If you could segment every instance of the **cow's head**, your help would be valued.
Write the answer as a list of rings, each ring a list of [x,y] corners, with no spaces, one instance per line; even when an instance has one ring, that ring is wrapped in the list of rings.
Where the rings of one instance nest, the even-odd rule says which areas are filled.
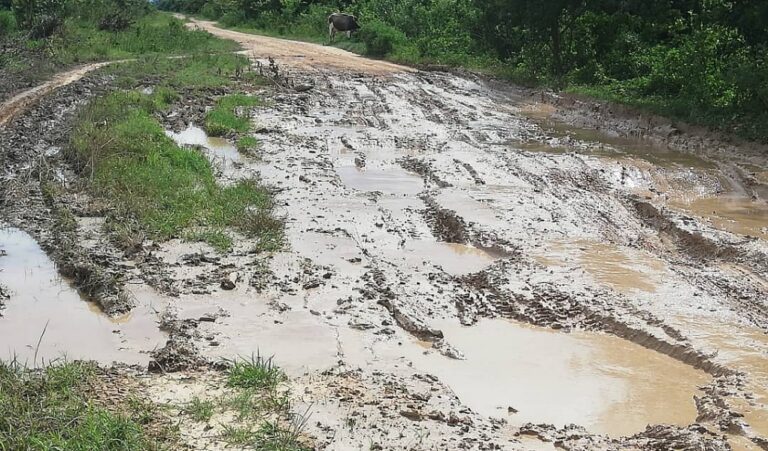
[[[351,30],[349,31],[355,31],[360,29],[359,22],[358,24],[358,19],[354,16],[350,15],[350,22]]]

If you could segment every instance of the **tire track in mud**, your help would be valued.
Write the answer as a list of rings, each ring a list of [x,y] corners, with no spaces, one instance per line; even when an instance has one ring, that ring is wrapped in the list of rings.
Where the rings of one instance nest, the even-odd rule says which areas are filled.
[[[366,427],[350,434],[360,440],[378,424],[407,427],[417,420],[440,432],[425,443],[440,450],[456,442],[459,432],[475,434],[466,447],[477,448],[488,442],[515,449],[523,446],[503,438],[519,432],[560,440],[565,448],[598,449],[620,444],[664,447],[670,443],[724,449],[716,421],[732,413],[716,396],[697,402],[702,421],[686,427],[656,426],[634,436],[612,442],[581,429],[495,423],[465,407],[467,402],[450,395],[451,405],[432,411],[428,402],[398,396],[394,416],[383,408],[373,411],[355,403],[343,384],[354,382],[365,395],[385,392],[401,383],[405,392],[417,385],[409,380],[428,377],[420,372],[386,359],[380,347],[414,346],[414,336],[432,343],[429,351],[461,359],[462,349],[452,347],[452,337],[431,324],[439,318],[483,328],[480,318],[506,317],[554,329],[604,331],[712,373],[725,390],[740,392],[736,372],[696,346],[670,317],[687,314],[702,305],[713,311],[707,318],[734,317],[731,301],[714,292],[694,299],[690,279],[708,276],[698,265],[687,265],[673,281],[687,288],[655,295],[620,294],[572,265],[559,271],[537,262],[532,256],[549,242],[564,238],[607,239],[628,247],[643,247],[647,242],[664,251],[658,232],[662,228],[683,241],[687,235],[665,222],[656,228],[626,204],[626,191],[588,157],[569,155],[543,155],[518,149],[514,143],[527,140],[546,141],[550,137],[518,114],[514,92],[496,91],[480,80],[441,74],[411,73],[329,51],[317,65],[290,52],[310,53],[316,47],[227,31],[225,35],[256,44],[270,39],[255,57],[287,55],[288,75],[315,80],[313,91],[300,93],[285,89],[265,94],[271,101],[255,111],[262,161],[250,160],[222,176],[230,180],[256,171],[275,188],[286,218],[291,249],[255,264],[244,238],[232,254],[213,258],[210,249],[195,250],[183,243],[156,243],[157,263],[142,270],[148,274],[166,271],[179,294],[174,321],[205,358],[214,359],[234,354],[246,355],[261,346],[310,373],[309,393],[321,391],[326,376],[333,380],[341,408],[366,413]],[[52,147],[23,136],[56,111],[56,123],[66,123],[68,93],[28,113],[30,125],[0,143],[25,143],[21,150],[1,156],[3,167],[15,170],[40,157],[40,150]],[[5,198],[17,210],[35,205],[21,225],[38,229],[37,238],[44,242],[56,226],[48,216],[51,205],[24,194]],[[77,250],[113,270],[117,262],[90,249]],[[743,253],[743,245],[717,243],[701,255],[706,258],[724,248]],[[237,272],[235,290],[225,292],[218,286],[222,276]],[[265,264],[270,274],[252,287],[240,280],[254,280]],[[343,168],[358,177],[355,188],[340,174]],[[660,251],[658,255],[674,269],[682,263]],[[402,439],[387,437],[387,445],[396,448],[408,445]],[[442,394],[452,388],[435,380],[429,384]],[[332,445],[335,439],[319,428],[311,430]],[[663,303],[667,295],[680,298],[680,306]],[[765,321],[766,312],[756,309],[752,321]],[[470,267],[479,252],[483,255],[476,270]],[[736,278],[724,275],[725,280],[740,286]],[[353,76],[338,67],[363,72]],[[333,367],[333,375],[315,372]],[[361,367],[351,374],[344,369]],[[649,221],[661,220],[648,213]]]

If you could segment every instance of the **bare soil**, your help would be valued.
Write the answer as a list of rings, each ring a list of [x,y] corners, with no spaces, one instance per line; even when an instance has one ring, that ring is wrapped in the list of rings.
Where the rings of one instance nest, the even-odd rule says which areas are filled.
[[[143,242],[129,253],[113,245],[102,229],[85,226],[83,219],[105,216],[77,187],[77,177],[57,155],[77,106],[107,87],[110,81],[97,72],[40,98],[23,113],[4,105],[0,117],[11,117],[0,132],[3,197],[0,219],[33,235],[56,263],[73,261],[92,273],[112,276],[75,281],[83,292],[86,280],[104,280],[91,295],[130,302],[101,303],[115,314],[160,298],[157,321],[170,336],[165,348],[153,350],[153,369],[184,372],[234,355],[269,354],[290,374],[298,408],[313,412],[305,431],[320,449],[527,449],[708,449],[766,449],[768,424],[768,219],[763,198],[767,156],[746,145],[706,146],[693,131],[669,133],[674,139],[660,140],[662,124],[642,128],[637,119],[606,115],[599,128],[575,119],[597,117],[595,110],[574,103],[566,107],[525,90],[469,75],[417,71],[322,46],[239,33],[194,20],[189,24],[241,43],[257,65],[273,57],[284,81],[259,93],[269,101],[250,112],[260,144],[255,155],[223,158],[218,172],[222,183],[256,175],[273,188],[288,231],[285,251],[258,255],[251,240],[239,236],[231,252],[220,254],[205,245],[173,240],[162,243]],[[726,225],[740,221],[723,209],[719,221],[676,200],[706,198],[717,209],[722,196],[737,197],[755,212],[749,235]],[[171,132],[180,132],[200,120],[201,101],[186,97],[161,119]],[[77,215],[78,227],[62,233],[56,222],[56,206],[64,206]],[[68,189],[60,196],[46,197],[40,181],[51,179]],[[165,378],[155,388],[172,401],[175,385]],[[200,431],[191,431],[189,440],[199,445]],[[551,376],[525,382],[527,373]]]

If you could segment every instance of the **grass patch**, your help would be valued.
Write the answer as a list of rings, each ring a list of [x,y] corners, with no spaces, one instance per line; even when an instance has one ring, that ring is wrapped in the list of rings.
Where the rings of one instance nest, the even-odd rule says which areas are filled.
[[[227,385],[230,387],[262,389],[274,389],[278,384],[287,378],[280,368],[275,365],[272,358],[265,358],[257,354],[249,359],[237,359],[230,361],[232,365],[227,374]]]
[[[257,105],[261,102],[256,97],[240,94],[231,94],[220,98],[213,109],[206,114],[205,121],[205,130],[211,136],[221,136],[231,132],[247,132],[252,124],[245,108]]]
[[[186,29],[182,21],[164,13],[152,12],[138,19],[135,24],[125,30],[117,32],[99,30],[90,22],[74,19],[66,20],[61,36],[51,43],[51,52],[55,60],[61,64],[68,64],[92,61],[124,59],[140,56],[153,55],[178,55],[199,52],[230,52],[240,48],[235,42],[218,38],[204,31]]]
[[[207,400],[202,400],[196,396],[186,407],[185,411],[194,421],[201,422],[207,422],[213,417],[215,405],[213,401]]]
[[[128,414],[116,410],[116,406],[104,407],[97,402],[98,394],[93,387],[98,383],[96,364],[80,362],[53,364],[39,370],[28,369],[15,362],[0,362],[0,448],[12,450],[34,449],[91,450],[116,450],[133,451],[161,449],[166,437],[154,437],[142,427],[150,421],[143,409],[135,412],[133,403],[127,403],[122,407]]]
[[[112,74],[117,78],[116,82],[117,86],[128,89],[136,87],[143,80],[149,77],[160,81],[160,85],[177,90],[201,89],[215,87],[228,86],[238,81],[237,74],[243,74],[243,68],[250,67],[248,59],[242,55],[232,54],[195,54],[188,57],[172,59],[160,56],[148,56],[132,61],[110,66],[104,70]],[[258,79],[253,83],[261,83]],[[249,75],[253,72],[244,72]]]
[[[258,139],[252,136],[243,136],[237,141],[236,146],[238,151],[244,154],[252,154],[257,148],[259,144]]]
[[[183,234],[183,238],[185,241],[196,242],[204,242],[212,246],[218,251],[222,253],[229,251],[233,245],[233,239],[226,231],[219,229],[209,229],[205,230],[194,230],[188,231]]]
[[[275,243],[282,240],[282,222],[272,215],[272,194],[255,180],[243,180],[226,187],[217,184],[211,164],[205,155],[198,151],[180,147],[164,134],[162,127],[151,114],[166,107],[168,91],[156,90],[151,96],[135,91],[121,91],[112,93],[91,103],[81,114],[72,135],[67,154],[82,173],[90,176],[93,191],[110,202],[116,211],[115,218],[135,218],[151,238],[162,240],[187,235],[210,241],[212,245],[222,248],[232,245],[219,233],[195,234],[194,230],[218,230],[232,227],[252,238],[258,238],[265,250],[275,249]]]

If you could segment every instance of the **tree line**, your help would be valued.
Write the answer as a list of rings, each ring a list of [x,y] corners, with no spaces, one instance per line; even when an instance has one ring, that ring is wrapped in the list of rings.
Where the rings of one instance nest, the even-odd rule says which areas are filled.
[[[327,33],[325,19],[330,12],[341,11],[358,15],[363,28],[357,37],[364,53],[408,63],[431,63],[490,68],[519,82],[576,90],[644,106],[691,121],[718,124],[747,137],[764,140],[768,133],[768,45],[768,0],[313,0],[159,0],[159,8],[201,15],[232,27],[246,27],[294,36],[323,36]]]

